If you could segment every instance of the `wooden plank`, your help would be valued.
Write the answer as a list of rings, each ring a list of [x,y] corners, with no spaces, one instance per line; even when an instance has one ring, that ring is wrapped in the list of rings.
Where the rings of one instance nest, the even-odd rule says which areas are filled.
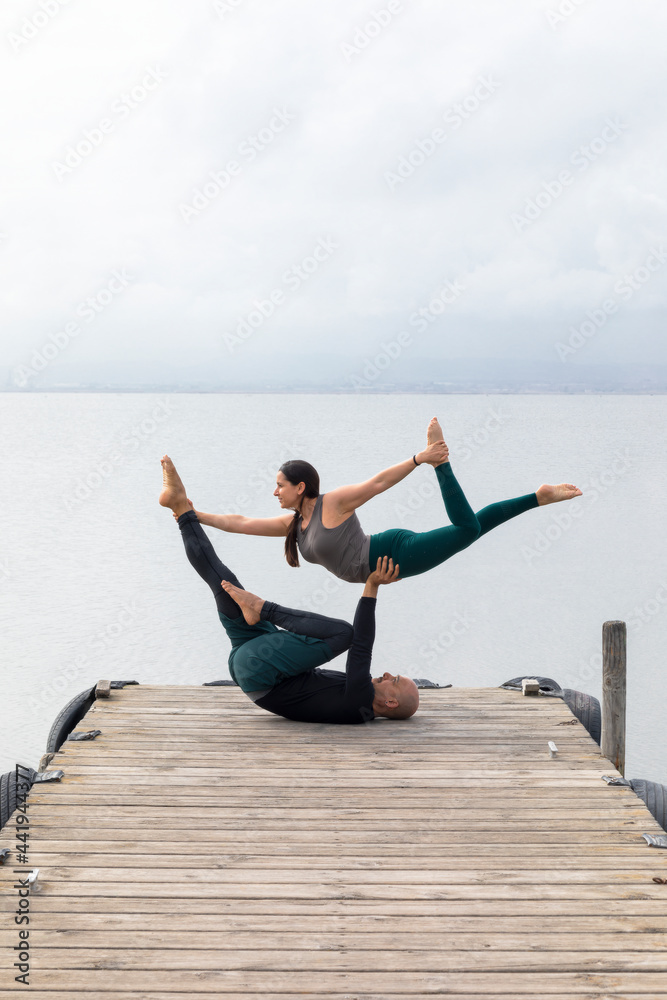
[[[483,796],[472,802],[471,808],[448,808],[445,800],[432,799],[432,807],[428,808],[428,800],[411,800],[402,808],[390,806],[391,795],[370,796],[365,805],[344,805],[327,808],[323,804],[302,805],[299,798],[285,798],[282,805],[265,805],[260,797],[247,796],[244,804],[229,804],[224,790],[212,789],[206,803],[188,795],[188,785],[174,785],[171,792],[136,794],[128,795],[124,802],[111,803],[99,796],[90,802],[72,796],[69,803],[56,796],[51,799],[29,799],[29,814],[31,822],[40,823],[52,816],[59,821],[78,811],[89,818],[118,810],[118,815],[155,815],[159,810],[177,817],[192,814],[193,807],[207,815],[241,822],[245,819],[287,821],[292,817],[301,822],[311,819],[315,822],[352,819],[383,826],[384,821],[394,820],[398,822],[414,820],[413,825],[430,818],[432,826],[445,820],[470,827],[502,820],[515,825],[542,824],[568,817],[568,803],[543,808],[530,802],[520,803],[515,810],[509,801],[503,807],[485,808]],[[617,828],[645,817],[647,809],[638,801],[618,808],[593,807],[581,811],[580,822],[588,824],[609,819],[617,824]]]
[[[362,788],[346,787],[341,783],[336,786],[335,801],[343,807],[369,811],[369,804],[391,803],[398,812],[428,803],[435,808],[453,813],[471,808],[487,807],[491,811],[508,811],[515,802],[517,809],[568,810],[575,815],[579,812],[600,811],[621,816],[628,810],[640,810],[645,807],[635,794],[598,794],[598,788],[573,790],[565,786],[553,787],[517,788],[509,804],[504,788],[486,787],[469,788],[466,795],[460,788],[437,792],[426,787],[400,785],[400,793],[388,798],[385,790],[374,789],[365,794]],[[126,788],[125,803],[132,803],[134,795],[171,797],[194,797],[203,808],[208,800],[215,799],[218,804],[228,803],[232,806],[247,806],[255,801],[259,806],[279,808],[292,803],[318,809],[331,802],[331,792],[326,793],[319,787],[293,786],[288,790],[278,784],[252,785],[252,795],[247,786],[198,785],[176,780],[145,785],[132,782],[106,783],[101,790],[96,783],[81,780],[43,786],[34,786],[28,798],[29,807],[43,805],[54,807],[69,800],[76,806],[84,806],[88,798],[119,796]],[[628,790],[614,789],[620,793]]]
[[[445,826],[441,823],[409,828],[412,836],[411,842],[415,851],[430,845],[485,845],[510,847],[514,858],[524,844],[556,849],[576,845],[641,846],[643,850],[655,855],[635,829],[619,829],[618,824],[605,831],[596,824],[590,830],[574,829],[566,824],[560,830],[548,824],[543,829],[488,826],[453,825],[450,818]],[[148,825],[143,817],[129,818],[119,827],[112,812],[98,820],[77,821],[76,813],[68,810],[45,817],[44,823],[31,822],[31,831],[45,843],[68,837],[71,844],[108,839],[119,843],[145,841],[182,843],[184,837],[190,842],[192,828],[185,817],[172,823],[166,822],[171,812],[166,809],[159,825]],[[396,830],[402,827],[356,822],[318,831],[308,827],[289,830],[289,837],[280,842],[291,845],[325,844],[338,845],[379,845],[396,844]],[[254,844],[276,843],[276,825],[269,823],[256,823],[245,827],[231,825],[225,828],[214,823],[205,823],[199,815],[197,821],[197,842],[214,842],[222,846],[229,843],[238,845],[237,835],[242,829],[245,849],[250,850]],[[14,828],[12,824],[6,830],[6,845],[11,851],[14,847]]]
[[[367,760],[360,756],[345,762],[330,754],[326,758],[326,764],[349,770],[355,763],[358,770],[389,770],[395,768],[398,762],[405,768],[419,766],[422,771],[426,763],[441,770],[470,768],[486,766],[488,755],[457,752],[450,749],[436,753],[376,756],[369,755]],[[150,763],[156,766],[175,766],[187,761],[189,765],[202,770],[216,769],[228,772],[230,767],[239,770],[246,768],[255,769],[277,764],[285,755],[262,754],[262,760],[256,754],[191,752],[172,747],[162,750],[150,748]],[[77,771],[84,766],[112,771],[117,768],[141,766],[141,755],[149,751],[139,748],[121,750],[100,745],[95,751],[60,751],[57,756],[56,766]],[[504,771],[508,766],[542,770],[553,770],[554,766],[550,761],[547,743],[531,748],[523,754],[503,754]],[[583,763],[598,768],[600,755],[580,753],[577,758],[577,767]],[[304,761],[296,762],[292,770],[298,772],[312,769],[312,756],[307,766]],[[566,751],[559,747],[559,762],[566,760]]]
[[[230,807],[248,805],[248,793],[242,789],[214,789],[210,786],[171,782],[167,791],[126,782],[110,783],[101,790],[82,780],[75,779],[59,786],[55,784],[34,787],[29,796],[29,804],[71,804],[81,806],[101,799],[109,804],[112,797],[120,798],[124,804],[135,795],[142,794],[144,803],[151,797],[190,798],[201,807],[214,795]],[[518,809],[527,808],[543,810],[603,811],[607,814],[618,809],[640,808],[638,797],[627,789],[582,789],[575,791],[561,787],[546,792],[542,789],[517,789],[511,803]],[[435,797],[429,789],[402,787],[400,796],[391,804],[399,811],[421,805],[432,805],[452,811],[467,810],[475,805],[487,807],[490,811],[508,810],[507,798],[484,790],[459,791]],[[278,808],[291,801],[302,807],[318,808],[331,802],[331,792],[322,789],[307,788],[294,793],[291,799],[279,788],[260,786],[253,788],[252,800],[262,805]],[[338,806],[368,810],[369,802],[387,799],[384,793],[341,787],[335,792]],[[629,793],[615,796],[616,791]]]
[[[351,986],[355,996],[365,997],[373,992],[385,997],[441,993],[451,996],[452,986],[464,995],[498,993],[505,998],[533,994],[543,997],[559,993],[572,997],[601,1000],[606,996],[626,998],[627,991],[634,991],[654,999],[667,995],[667,978],[664,973],[619,971],[613,968],[604,972],[553,972],[546,979],[546,971],[528,972],[459,972],[453,984],[451,973],[424,970],[418,975],[412,972],[379,972],[355,971],[353,984],[347,971],[317,972],[316,988],[322,994],[340,993],[349,998]],[[88,990],[103,996],[110,991],[132,988],[143,1000],[148,991],[182,992],[190,995],[239,993],[261,996],[289,993],[312,996],[313,971],[257,971],[253,969],[197,972],[194,976],[192,970],[142,970],[102,969],[94,970],[80,969],[74,977],[70,970],[46,970],[38,975],[42,990],[53,988],[68,991],[71,997]]]
[[[423,960],[433,968],[443,943],[441,928],[417,932],[405,930],[404,924],[397,923],[382,930],[355,929],[346,932],[335,928],[287,930],[284,918],[283,927],[267,931],[254,927],[244,931],[226,927],[222,933],[218,922],[215,949],[235,953],[230,959],[235,963],[249,960],[241,958],[241,952],[262,951],[271,967],[276,960],[275,951],[286,951],[295,956],[313,951],[378,952],[378,960],[384,961],[383,952],[409,952],[416,963],[419,952],[424,952]],[[211,938],[202,932],[194,942],[189,926],[177,929],[119,931],[107,927],[103,930],[36,930],[30,935],[31,945],[41,956],[41,968],[58,967],[59,955],[46,956],[45,951],[67,949],[70,959],[88,961],[95,952],[101,961],[119,950],[130,953],[125,960],[130,964],[144,963],[146,959],[140,952],[156,951],[150,962],[165,969],[169,960],[186,962],[185,954],[190,947],[201,956],[213,950]],[[618,945],[618,932],[581,929],[577,935],[568,930],[538,932],[533,923],[530,933],[530,951],[537,964],[543,958],[546,964],[555,959],[551,952],[561,952],[570,957],[574,951],[588,953],[614,952]],[[526,950],[526,934],[500,931],[489,922],[485,927],[478,926],[467,934],[454,926],[448,931],[447,954],[456,956],[457,964],[466,961],[465,951],[492,955],[491,961],[495,961],[497,952],[512,952],[511,962],[516,961],[516,953]],[[624,942],[626,949],[634,955],[640,952],[651,952],[659,963],[667,962],[667,930],[661,933],[628,932]],[[16,933],[0,931],[0,947],[11,948],[16,942]],[[209,967],[222,968],[210,955]]]
[[[243,845],[243,853],[239,853],[236,833],[223,843],[216,839],[205,847],[201,842],[199,857],[227,863],[235,860],[244,865],[267,865],[272,858],[284,865],[328,865],[334,858],[343,867],[356,867],[386,865],[392,859],[400,857],[402,868],[461,867],[463,861],[475,859],[475,864],[516,864],[518,853],[531,864],[548,864],[555,868],[586,862],[587,867],[626,866],[636,860],[642,863],[648,859],[651,865],[664,867],[667,861],[655,852],[647,850],[645,842],[598,846],[592,845],[484,844],[461,844],[425,845],[417,852],[413,843],[409,854],[392,839],[383,845],[381,855],[369,850],[369,844],[377,845],[371,838],[358,853],[332,853],[338,845],[352,852],[353,845],[346,841],[333,844],[323,834],[320,842],[305,841],[276,843],[273,831],[269,841]],[[182,858],[182,865],[191,860],[185,856],[190,843],[185,837],[172,841],[151,841],[152,831],[146,830],[142,839],[86,841],[84,853],[81,844],[70,841],[46,841],[40,838],[31,854],[35,864],[89,864],[93,859],[97,865],[115,866],[120,856],[133,858],[131,865],[142,858],[144,864],[173,865],[176,858]]]
[[[387,996],[399,996],[395,993],[353,992],[320,992],[313,986],[308,991],[275,993],[266,991],[258,992],[219,992],[216,987],[216,995],[224,996],[225,1000],[321,1000],[365,1000],[387,1000]],[[79,1000],[126,1000],[137,1000],[139,993],[106,989],[103,994],[79,989],[75,986],[65,990],[41,990],[30,988],[30,1000],[69,1000],[73,995]],[[574,994],[584,1000],[609,1000],[612,996],[622,1000],[647,1000],[647,992],[638,993],[625,991],[618,993],[611,988],[603,994],[597,992],[584,995],[580,993],[545,993],[544,989],[534,992],[522,990],[514,994],[525,1000],[543,1000],[548,994],[549,1000],[570,1000]],[[469,992],[463,993],[447,990],[448,1000],[508,1000],[508,994],[495,992],[473,993]],[[190,989],[183,991],[170,989],[169,992],[140,992],[141,1000],[177,1000],[191,997]],[[0,989],[0,1000],[18,1000],[26,995],[24,990],[4,990]],[[433,1000],[433,993],[409,993],[411,1000]],[[649,998],[658,1000],[667,993],[652,993]],[[207,995],[200,990],[199,995]]]
[[[448,892],[431,899],[388,899],[358,898],[351,894],[338,899],[330,896],[321,898],[285,896],[281,899],[206,896],[181,894],[175,907],[173,898],[157,895],[150,889],[138,895],[112,896],[49,894],[32,898],[32,908],[40,923],[43,915],[57,914],[65,927],[70,917],[80,915],[129,915],[133,918],[147,914],[166,914],[170,917],[213,914],[223,927],[229,919],[242,915],[258,916],[277,915],[290,920],[296,915],[306,915],[319,926],[319,921],[325,917],[356,917],[360,927],[379,916],[402,917],[408,924],[417,917],[430,916],[441,918],[526,916],[544,918],[546,900],[538,893],[532,899],[514,898],[510,907],[505,899],[474,898],[456,899]],[[639,916],[652,919],[654,929],[660,930],[664,925],[654,921],[667,917],[667,896],[649,898],[644,892],[627,892],[614,899],[580,895],[575,899],[549,899],[548,916],[571,918],[573,913],[578,917],[593,916],[597,919],[615,916],[625,921]],[[16,904],[13,896],[0,893],[0,911],[13,915]]]
[[[488,792],[508,795],[508,810],[510,806],[512,790],[516,788],[539,788],[544,796],[554,790],[576,786],[582,789],[590,786],[590,778],[562,777],[518,777],[514,783],[509,775],[502,777],[469,778],[471,789],[478,794]],[[274,792],[289,783],[293,790],[309,789],[316,779],[292,775],[290,779],[277,775],[267,774],[264,783],[259,775],[249,775],[246,786],[240,775],[231,777],[227,783],[204,777],[191,779],[186,775],[174,775],[176,787],[207,784],[218,789],[252,787],[272,788]],[[448,791],[460,790],[461,784],[466,779],[463,771],[460,776],[453,775],[443,779],[413,776],[412,780],[399,778],[393,781],[389,775],[374,780],[375,789],[393,789],[399,794],[404,783],[413,788],[433,789],[436,799],[445,805]],[[165,787],[168,783],[159,779],[171,777],[166,768],[162,775],[145,773],[138,770],[129,784],[135,783],[155,787]],[[333,777],[323,776],[322,781],[328,780],[330,788],[363,790],[364,784],[363,776],[351,778],[348,784],[342,775],[338,783]],[[98,788],[103,784],[116,784],[116,779],[109,776],[112,780],[105,782],[95,777],[95,784]],[[640,799],[634,806],[641,810]],[[68,788],[65,779],[61,787]],[[597,788],[597,782],[592,786]]]
[[[243,795],[239,789],[227,795],[224,790],[211,788],[208,795],[191,794],[187,786],[178,785],[165,789],[129,785],[130,792],[125,796],[117,789],[107,795],[98,791],[90,797],[85,796],[85,788],[74,794],[65,789],[58,795],[29,799],[29,813],[33,823],[41,829],[49,824],[52,815],[57,826],[78,810],[90,819],[94,814],[91,810],[126,808],[153,814],[156,810],[187,809],[205,813],[210,809],[241,818],[245,815],[285,817],[291,808],[299,819],[321,816],[326,811],[326,798],[280,796],[280,788],[266,789],[255,796]],[[334,797],[341,802],[337,814],[364,818],[365,822],[372,822],[377,809],[381,810],[380,819],[393,817],[399,820],[416,813],[432,813],[434,820],[450,819],[454,822],[464,821],[467,814],[476,822],[484,814],[498,818],[512,813],[512,808],[481,796],[471,796],[470,809],[466,810],[464,803],[456,802],[449,808],[445,800],[431,799],[433,810],[428,809],[429,798],[412,795],[401,796],[394,810],[388,809],[388,795],[372,796],[364,802],[342,791]],[[571,799],[542,804],[536,799],[519,801],[515,812],[527,822],[533,817],[548,815],[555,819],[569,811],[575,817],[579,803]],[[615,820],[620,828],[624,823],[642,815],[641,806],[631,804],[615,809],[605,809],[600,802],[587,802],[589,807],[580,811],[582,821],[610,818]],[[374,826],[382,828],[379,818]],[[473,830],[475,823],[468,823]]]
[[[422,886],[484,886],[502,881],[504,887],[534,886],[537,879],[542,887],[559,886],[564,889],[574,886],[598,886],[602,879],[599,869],[572,868],[556,871],[537,865],[535,870],[519,867],[514,870],[478,864],[474,868],[436,869],[400,869],[387,864],[376,869],[366,868],[349,870],[318,867],[297,869],[285,867],[257,868],[253,871],[252,882],[257,889],[263,885],[271,886],[278,883],[297,886],[314,885],[318,887],[348,885],[357,887],[383,885],[390,880],[395,891],[404,886],[403,892]],[[113,869],[113,880],[135,886],[146,882],[157,887],[163,883],[197,886],[201,884],[226,886],[247,885],[249,877],[247,869],[219,864],[200,868],[172,867],[167,869],[117,866]],[[666,867],[649,858],[644,865],[633,858],[631,866],[607,868],[604,881],[608,887],[623,887],[632,883],[642,884],[656,873],[662,875]],[[94,864],[83,868],[63,864],[51,869],[53,880],[59,882],[107,882],[111,874],[109,870]],[[3,873],[3,883],[14,880],[14,876]],[[43,871],[43,881],[47,882],[50,872]]]
[[[592,845],[620,850],[639,846],[645,853],[647,844],[636,830],[629,835],[614,829],[606,831],[554,830],[550,829],[537,831],[509,829],[470,830],[463,827],[458,830],[428,829],[412,834],[411,847],[415,853],[428,853],[431,847],[442,851],[463,850],[470,844],[472,855],[477,848],[486,844],[506,850],[513,864],[524,847],[533,847],[539,850],[567,850],[573,847]],[[125,823],[121,832],[125,840],[113,842],[112,838],[119,833],[113,822],[83,825],[73,822],[55,827],[32,826],[32,832],[38,834],[46,849],[58,838],[69,836],[68,845],[83,843],[93,852],[97,851],[96,844],[101,841],[111,846],[148,843],[159,845],[156,849],[164,852],[191,842],[192,829],[185,823],[175,826],[149,827],[145,822]],[[290,830],[280,853],[289,853],[290,848],[307,853],[326,854],[335,846],[368,850],[368,845],[397,845],[396,830],[351,827],[332,830]],[[197,825],[197,844],[213,844],[216,848],[237,850],[241,844],[245,853],[270,853],[270,848],[277,840],[275,827],[254,827],[242,831],[234,827],[223,829],[215,825],[203,826]],[[5,845],[13,852],[15,845],[13,839],[6,839]],[[241,831],[244,840],[239,841]]]
[[[129,970],[133,975],[149,969],[158,977],[166,972],[193,968],[215,972],[245,970],[290,973],[297,968],[300,974],[310,971],[323,975],[339,972],[365,973],[374,970],[404,974],[464,972],[473,967],[478,972],[523,972],[533,970],[546,974],[574,972],[592,972],[613,967],[614,972],[667,973],[667,954],[656,951],[631,951],[629,945],[621,952],[588,950],[584,948],[565,951],[534,951],[524,947],[518,951],[492,950],[455,951],[442,947],[435,951],[386,950],[344,951],[329,947],[309,950],[297,948],[270,950],[261,947],[261,937],[253,949],[230,951],[221,947],[210,948],[143,949],[136,947],[130,950],[101,947],[96,949],[71,947],[37,950],[33,958],[34,975],[41,977],[49,970],[77,969],[77,979],[83,970]]]
[[[60,761],[71,755],[81,756],[87,752],[110,759],[128,752],[134,754],[151,750],[170,752],[195,759],[210,757],[230,761],[261,762],[264,757],[274,763],[285,758],[285,749],[294,750],[296,744],[288,748],[283,742],[274,738],[270,740],[257,733],[257,744],[251,749],[241,746],[230,738],[224,739],[220,736],[208,739],[204,745],[198,737],[181,730],[161,733],[145,732],[143,739],[134,734],[113,733],[106,730],[91,743],[66,743],[58,753]],[[478,740],[474,748],[462,741],[453,740],[417,745],[404,745],[403,749],[380,750],[370,744],[366,753],[359,752],[358,745],[335,745],[330,748],[329,759],[342,764],[346,753],[350,751],[351,759],[362,764],[371,759],[390,761],[398,759],[418,763],[432,761],[436,763],[453,759],[486,760],[491,747],[504,759],[516,759],[545,750],[547,741],[543,737],[533,740],[516,740],[510,745],[499,742],[496,730],[496,740]],[[598,749],[588,739],[575,742],[570,739],[560,752],[577,754],[604,764]],[[563,741],[558,730],[549,730],[548,736]],[[315,756],[315,745],[301,741],[298,746],[308,746],[310,752]],[[295,768],[308,762],[300,760],[295,762]]]
[[[432,938],[430,947],[442,945],[442,934],[448,934],[448,946],[458,945],[455,936],[467,937],[478,946],[483,936],[498,934],[498,913],[450,915],[445,907],[436,915],[364,912],[363,925],[360,929],[359,912],[333,914],[317,910],[310,904],[306,915],[292,908],[287,912],[258,914],[253,912],[211,913],[151,913],[149,921],[144,913],[106,913],[40,912],[34,938],[40,947],[65,947],[73,938],[69,931],[86,932],[86,944],[104,943],[112,947],[134,947],[133,942],[145,942],[153,935],[159,935],[156,943],[166,945],[175,931],[220,933],[219,947],[238,947],[238,934],[298,934],[303,947],[304,934],[331,935],[353,935],[352,946],[372,935],[372,945],[390,934],[401,935],[400,947],[413,938],[419,939],[409,947],[419,947]],[[571,944],[576,935],[613,935],[614,947],[618,946],[618,933],[623,934],[634,950],[640,950],[636,942],[640,938],[650,947],[656,947],[665,932],[656,929],[654,916],[620,916],[609,913],[573,917],[569,912],[550,916],[549,928],[537,929],[535,917],[503,913],[502,933],[507,936],[502,943],[512,940],[516,949],[525,946],[525,934],[531,935],[531,948],[552,934]],[[12,931],[0,932],[0,942],[12,946],[16,941]],[[232,935],[235,943],[231,944],[226,935]]]
[[[326,819],[300,819],[292,814],[281,818],[277,813],[263,818],[250,812],[245,818],[235,818],[223,809],[210,807],[197,814],[197,836],[202,829],[231,831],[235,830],[244,835],[258,829],[269,831],[285,836],[300,831],[309,831],[313,834],[323,834],[331,822],[335,822],[339,831],[374,830],[381,820],[366,815],[356,816],[351,812]],[[144,830],[148,824],[157,824],[164,828],[192,834],[192,808],[180,809],[174,806],[150,807],[133,806],[109,808],[91,806],[78,810],[78,821],[74,810],[69,813],[69,806],[57,811],[62,814],[62,820],[58,819],[56,809],[50,815],[50,822],[57,821],[60,829],[70,829],[74,837],[77,829],[87,827],[95,830],[122,822],[124,830],[138,827]],[[506,835],[514,831],[518,839],[526,834],[526,824],[520,816],[495,816],[450,818],[428,815],[420,816],[388,819],[382,823],[383,830],[408,837],[417,825],[437,831],[445,821],[448,829],[463,836],[474,823],[477,830],[493,835],[495,827],[494,821],[503,822]],[[561,841],[571,826],[567,817],[561,815],[550,821],[548,817],[532,820],[530,830],[533,839],[554,832]],[[612,834],[618,832],[619,821],[614,817],[603,819],[577,820],[576,830],[585,834],[590,841],[601,832]],[[655,821],[637,816],[622,821],[624,832],[636,838],[646,832],[660,834],[661,829]]]
[[[565,815],[534,817],[528,826],[522,814],[486,814],[479,816],[421,814],[396,816],[387,819],[362,813],[357,815],[351,810],[339,812],[328,821],[325,816],[302,818],[293,811],[247,810],[243,816],[235,815],[234,811],[213,806],[197,811],[197,831],[207,829],[246,832],[251,835],[254,830],[279,831],[284,835],[300,831],[310,831],[314,834],[326,832],[328,825],[335,821],[340,832],[373,831],[380,825],[385,832],[410,834],[418,825],[421,831],[440,831],[444,826],[460,838],[473,828],[490,836],[497,832],[497,824],[503,822],[505,837],[514,832],[518,840],[529,834],[532,841],[555,834],[560,843],[574,824]],[[49,811],[48,822],[56,822],[59,829],[100,829],[122,823],[124,829],[145,828],[147,824],[158,824],[164,829],[192,831],[192,808],[166,804],[162,807],[126,806],[120,807],[88,806],[84,808],[65,806]],[[620,823],[625,835],[635,839],[645,832],[660,833],[661,828],[649,815],[646,819],[639,814],[631,817],[613,817],[576,820],[575,830],[585,835],[584,839],[593,840],[603,833],[612,835],[619,832]],[[36,816],[30,828],[35,832],[39,827]]]
[[[417,880],[426,872],[459,872],[469,867],[474,857],[476,871],[486,873],[516,862],[516,856],[511,857],[505,852],[475,855],[461,851],[453,856],[448,853],[430,855],[406,856],[406,852],[389,855],[366,853],[361,855],[331,854],[304,855],[301,851],[263,856],[252,853],[207,853],[199,850],[193,857],[187,854],[189,844],[183,842],[180,852],[168,854],[131,852],[97,853],[82,852],[48,853],[39,848],[31,851],[31,865],[43,868],[82,868],[88,870],[93,863],[96,868],[110,868],[118,872],[120,863],[125,868],[165,868],[172,872],[187,868],[255,870],[267,868],[284,873],[292,871],[322,870],[352,873],[361,870],[414,872]],[[565,873],[575,871],[597,872],[600,878],[603,872],[633,871],[665,876],[667,861],[660,853],[640,849],[635,852],[615,853],[599,856],[574,851],[568,855],[554,856],[544,851],[530,853],[522,852],[521,870],[525,872],[541,873],[546,866],[565,877]]]
[[[159,762],[156,766],[114,767],[112,761],[97,765],[85,765],[69,760],[55,760],[48,770],[63,769],[64,776],[57,786],[34,787],[32,794],[53,794],[53,787],[75,788],[85,782],[93,792],[98,784],[115,785],[156,782],[167,777],[175,785],[191,784],[233,788],[244,785],[241,779],[243,773],[248,775],[249,783],[263,787],[261,779],[263,773],[269,786],[279,783],[284,774],[268,762],[263,767],[256,764],[242,764],[232,759],[221,763],[219,757],[217,766],[191,768],[188,773],[170,761]],[[517,765],[517,797],[540,794],[549,798],[552,789],[560,789],[560,794],[582,797],[587,790],[608,802],[628,800],[636,804],[638,797],[628,788],[609,787],[603,781],[604,768],[593,770]],[[394,776],[408,794],[425,794],[424,789],[446,787],[448,796],[462,796],[461,780],[470,780],[470,792],[483,791],[493,797],[493,788],[497,785],[503,798],[511,779],[511,768],[501,771],[486,770],[480,774],[469,773],[476,770],[481,772],[483,764],[463,761],[454,763],[450,762],[436,777],[415,763],[408,768],[411,778],[399,773]],[[372,795],[400,768],[394,763],[381,767],[359,769],[349,773],[349,782],[345,781],[346,773],[344,768],[331,769],[323,776],[338,784],[342,791],[349,790],[351,794],[362,794],[364,775],[372,774],[378,781],[369,788],[367,779],[366,790]],[[325,787],[315,776],[304,769],[295,768],[291,773],[295,789],[307,789],[315,793]],[[548,784],[550,791],[539,790]]]
[[[372,900],[502,900],[549,900],[568,900],[576,902],[571,912],[580,912],[578,902],[584,900],[587,906],[598,900],[651,899],[664,901],[665,893],[648,876],[619,880],[617,886],[593,879],[587,884],[568,883],[546,884],[541,882],[497,883],[489,875],[489,883],[479,879],[474,883],[426,885],[409,882],[357,884],[356,880],[327,883],[287,881],[228,883],[221,881],[196,883],[197,896],[208,899],[303,900],[347,899]],[[70,879],[49,883],[48,888],[49,897],[65,899],[85,897],[135,899],[138,894],[137,882],[100,881],[88,882]],[[176,900],[188,899],[194,891],[193,883],[189,880],[176,882],[158,881],[141,883],[141,893],[150,891],[151,897]]]

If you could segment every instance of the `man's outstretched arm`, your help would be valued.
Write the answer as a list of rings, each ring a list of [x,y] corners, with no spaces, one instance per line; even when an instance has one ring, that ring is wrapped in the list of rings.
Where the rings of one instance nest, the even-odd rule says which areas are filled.
[[[362,681],[370,676],[370,666],[375,635],[375,612],[377,593],[380,585],[391,583],[399,579],[399,565],[394,566],[392,558],[378,558],[377,566],[367,579],[363,593],[358,603],[353,624],[354,637],[348,653],[346,668],[348,687],[352,681]]]

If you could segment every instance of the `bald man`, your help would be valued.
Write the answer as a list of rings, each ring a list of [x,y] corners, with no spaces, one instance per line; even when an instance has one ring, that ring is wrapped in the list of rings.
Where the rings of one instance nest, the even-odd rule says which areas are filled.
[[[375,631],[375,610],[378,587],[398,580],[399,567],[385,557],[369,576],[356,610],[354,624],[303,611],[286,608],[263,600],[245,590],[236,577],[219,559],[188,501],[184,486],[169,456],[162,458],[163,489],[158,502],[172,511],[180,529],[188,559],[213,592],[219,617],[233,646],[228,660],[230,675],[254,703],[265,710],[295,721],[347,724],[361,724],[379,716],[391,719],[407,719],[415,713],[419,704],[419,693],[413,679],[386,672],[379,678],[371,677],[370,668]],[[345,672],[322,669],[322,665],[348,649]]]

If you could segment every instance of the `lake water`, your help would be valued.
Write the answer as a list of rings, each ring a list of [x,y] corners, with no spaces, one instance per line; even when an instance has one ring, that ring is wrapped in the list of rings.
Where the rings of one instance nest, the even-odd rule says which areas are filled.
[[[157,505],[163,452],[171,454],[196,505],[202,510],[274,515],[278,508],[272,493],[277,466],[289,457],[305,457],[320,470],[323,490],[365,478],[421,449],[429,417],[440,417],[458,478],[475,509],[505,497],[529,493],[543,482],[573,481],[585,491],[582,499],[529,512],[494,531],[434,571],[380,590],[374,667],[460,686],[494,686],[522,673],[552,676],[562,685],[600,695],[601,627],[604,620],[623,619],[628,623],[628,776],[667,782],[667,744],[662,713],[667,694],[667,542],[665,523],[667,396],[573,396],[0,394],[2,456],[0,582],[2,629],[1,772],[20,762],[37,765],[55,714],[72,697],[101,678],[134,679],[143,683],[194,684],[225,677],[228,646],[209,592],[185,560],[177,528],[168,512]],[[287,567],[280,540],[229,535],[208,530],[220,554],[249,589],[272,600],[351,619],[361,587],[337,581],[318,566]],[[446,522],[432,469],[424,467],[359,511],[367,533],[400,526],[425,531]]]

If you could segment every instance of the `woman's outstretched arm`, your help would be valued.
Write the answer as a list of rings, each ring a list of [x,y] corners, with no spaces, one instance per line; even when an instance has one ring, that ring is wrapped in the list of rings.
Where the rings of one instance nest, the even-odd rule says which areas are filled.
[[[329,509],[341,514],[350,513],[377,495],[389,489],[407,477],[415,468],[415,461],[419,464],[439,465],[448,460],[448,449],[443,440],[429,446],[412,458],[384,470],[365,482],[341,487],[328,492],[325,496],[325,502]]]
[[[204,525],[220,529],[226,532],[275,537],[284,537],[293,518],[293,514],[264,518],[250,518],[243,515],[221,515],[211,514],[195,511],[199,522]]]

